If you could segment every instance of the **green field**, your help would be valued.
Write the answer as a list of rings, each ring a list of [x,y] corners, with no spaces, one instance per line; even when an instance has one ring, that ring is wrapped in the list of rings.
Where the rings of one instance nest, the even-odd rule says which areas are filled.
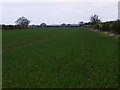
[[[30,29],[26,30],[9,30],[3,31],[2,35],[3,39],[2,43],[3,47],[3,58],[2,62],[3,72],[3,79],[2,77],[3,88],[109,88],[118,87],[117,76],[118,78],[118,43],[118,39],[117,38],[113,36],[109,36],[99,32],[94,32],[83,28],[75,27],[64,27],[66,28],[59,27],[54,28],[49,28]]]

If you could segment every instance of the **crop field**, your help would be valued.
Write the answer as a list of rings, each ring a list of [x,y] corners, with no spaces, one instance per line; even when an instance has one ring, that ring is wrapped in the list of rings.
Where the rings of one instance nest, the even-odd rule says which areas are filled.
[[[84,28],[76,27],[48,27],[46,28],[31,29],[25,30],[7,30],[2,32],[3,38],[2,45],[2,52],[3,56],[2,65],[2,76],[3,74],[2,80],[2,84],[3,88],[113,88],[118,87],[118,39],[114,36],[109,36],[99,32],[94,32],[90,30]]]

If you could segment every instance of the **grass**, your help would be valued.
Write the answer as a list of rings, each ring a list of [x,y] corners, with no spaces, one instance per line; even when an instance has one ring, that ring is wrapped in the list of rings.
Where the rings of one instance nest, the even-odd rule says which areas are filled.
[[[3,88],[111,88],[118,87],[117,77],[118,75],[118,55],[117,38],[112,36],[112,37],[103,34],[98,32],[94,32],[83,28],[39,28],[41,29],[23,30],[17,30],[3,31],[3,81],[2,79],[3,84]]]

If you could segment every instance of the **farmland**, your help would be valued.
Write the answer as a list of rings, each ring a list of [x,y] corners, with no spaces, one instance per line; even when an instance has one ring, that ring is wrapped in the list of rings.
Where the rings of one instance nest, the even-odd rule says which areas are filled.
[[[3,75],[2,80],[3,88],[109,88],[118,87],[117,77],[118,73],[118,40],[115,36],[111,36],[105,35],[99,32],[94,32],[87,29],[76,27],[58,27],[54,28],[51,27],[47,28],[30,29],[26,30],[9,30],[3,31],[2,35],[3,39],[2,43],[3,47],[3,53],[2,67],[3,71],[2,73]]]

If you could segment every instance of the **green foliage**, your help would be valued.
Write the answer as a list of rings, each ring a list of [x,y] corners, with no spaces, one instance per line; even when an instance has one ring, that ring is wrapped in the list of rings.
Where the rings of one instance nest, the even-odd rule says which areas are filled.
[[[101,25],[102,24],[98,23],[94,25],[93,24],[93,28],[97,29],[101,29],[100,25],[101,27]]]
[[[120,34],[120,20],[118,20],[114,22],[112,26],[112,32],[119,34]]]
[[[102,31],[106,31],[110,32],[110,23],[108,22],[104,22],[106,23],[102,23],[102,28],[101,29]]]
[[[27,28],[25,26],[17,25],[2,25],[2,30],[14,30],[19,29],[19,30]]]
[[[73,27],[67,28],[60,27],[58,28],[42,28],[27,30],[13,30],[3,31],[3,58],[2,62],[3,70],[2,74],[3,74],[2,82],[3,88],[113,88],[118,87],[118,75],[117,71],[118,67],[118,58],[117,39],[114,37],[110,37],[102,34],[98,32],[93,32],[89,30],[82,28],[77,28]]]
[[[94,27],[96,29],[98,29],[102,31],[105,31],[116,34],[120,34],[120,21],[118,19],[117,21],[113,21],[100,23],[95,24]]]

